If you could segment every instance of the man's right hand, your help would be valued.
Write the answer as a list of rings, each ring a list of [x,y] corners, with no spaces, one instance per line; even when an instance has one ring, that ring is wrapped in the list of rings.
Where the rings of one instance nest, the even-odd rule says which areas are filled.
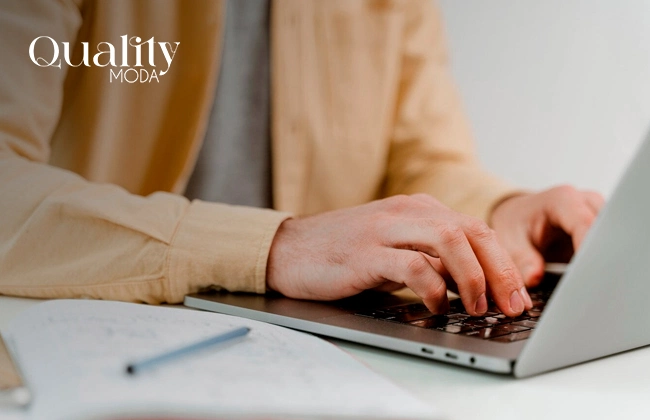
[[[407,286],[420,297],[432,313],[444,313],[448,310],[447,286],[457,290],[468,313],[475,316],[483,315],[488,309],[487,296],[491,296],[502,312],[509,316],[517,316],[533,306],[520,274],[507,252],[499,245],[495,233],[482,221],[453,211],[425,193],[411,196],[396,196],[356,207],[329,212],[303,218],[289,219],[282,223],[272,243],[267,268],[267,287],[291,298],[318,300],[334,300],[354,295],[364,290],[402,285]]]

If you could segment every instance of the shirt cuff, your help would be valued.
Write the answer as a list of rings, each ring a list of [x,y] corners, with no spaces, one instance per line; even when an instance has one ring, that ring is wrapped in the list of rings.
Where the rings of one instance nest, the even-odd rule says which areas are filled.
[[[236,291],[262,293],[266,292],[266,266],[271,245],[276,232],[282,222],[292,214],[272,210],[212,203],[195,200],[190,204],[175,233],[167,255],[167,273],[166,296],[168,303],[181,303],[185,295],[209,288],[225,289],[232,292]]]

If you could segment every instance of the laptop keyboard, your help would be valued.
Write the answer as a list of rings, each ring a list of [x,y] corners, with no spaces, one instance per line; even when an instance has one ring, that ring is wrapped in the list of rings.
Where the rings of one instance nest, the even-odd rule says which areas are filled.
[[[473,337],[480,339],[506,343],[527,339],[533,331],[551,293],[551,290],[539,290],[529,292],[533,305],[532,309],[515,318],[508,317],[499,311],[494,305],[490,306],[484,316],[476,317],[471,316],[466,313],[460,299],[450,300],[450,311],[444,315],[435,315],[428,311],[424,304],[418,303],[394,306],[359,312],[356,315],[428,329],[433,329],[448,333]]]

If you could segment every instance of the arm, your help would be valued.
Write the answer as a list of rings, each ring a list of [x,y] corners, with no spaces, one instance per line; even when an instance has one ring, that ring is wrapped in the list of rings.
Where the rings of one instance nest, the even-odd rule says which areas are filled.
[[[37,67],[28,57],[30,41],[44,33],[58,40],[74,40],[81,23],[80,5],[71,0],[28,2],[14,0],[4,2],[0,14],[0,55],[3,59],[0,95],[0,294],[46,298],[86,297],[157,303],[182,301],[184,294],[215,285],[230,290],[264,292],[267,255],[277,227],[288,216],[284,213],[200,202],[188,202],[185,198],[165,193],[157,193],[147,197],[135,196],[116,186],[93,184],[73,173],[47,165],[50,151],[49,140],[56,127],[63,98],[65,69]]]
[[[487,221],[491,209],[500,201],[517,192],[513,188],[483,170],[476,159],[471,134],[449,71],[440,16],[430,0],[408,3],[405,18],[403,47],[402,72],[389,159],[385,195],[424,193],[430,194],[453,209]]]
[[[430,196],[435,196],[454,208],[486,220],[491,206],[513,192],[511,188],[490,177],[480,169],[473,154],[472,143],[447,71],[437,15],[428,0],[399,3],[406,8],[400,81],[386,176],[384,195],[391,197],[361,206],[285,221],[278,231],[270,252],[267,281],[268,287],[290,297],[308,299],[338,299],[372,288],[391,290],[399,286],[407,286],[418,295],[433,314],[447,311],[447,286],[457,290],[467,311],[472,315],[482,315],[488,310],[488,294],[505,314],[515,317],[533,305],[516,268],[496,239],[496,235],[484,222],[449,209]]]
[[[339,299],[371,288],[392,289],[403,284],[415,292],[433,313],[444,313],[447,309],[447,286],[457,289],[466,310],[472,315],[482,315],[489,309],[486,296],[490,295],[500,310],[509,316],[516,316],[533,306],[520,274],[530,256],[538,256],[533,248],[546,240],[558,228],[572,234],[577,245],[602,203],[597,196],[582,194],[566,188],[539,194],[520,194],[481,170],[474,155],[469,133],[447,70],[438,17],[429,0],[407,2],[401,81],[384,193],[393,197],[356,207],[286,221],[279,229],[270,252],[267,281],[269,287],[291,297],[313,299]],[[437,196],[444,203],[473,217],[453,211],[430,196]],[[488,221],[491,215],[494,230],[475,217]],[[529,236],[531,229],[538,232],[538,240]]]
[[[422,192],[430,194],[457,211],[477,217],[489,223],[496,232],[500,242],[511,256],[528,286],[537,285],[544,276],[544,259],[567,261],[579,246],[604,202],[601,195],[592,191],[580,191],[568,186],[554,188],[535,194],[519,192],[483,170],[476,159],[469,129],[450,75],[439,13],[430,1],[409,2],[410,8],[406,17],[402,71],[402,78],[387,177],[386,195]]]

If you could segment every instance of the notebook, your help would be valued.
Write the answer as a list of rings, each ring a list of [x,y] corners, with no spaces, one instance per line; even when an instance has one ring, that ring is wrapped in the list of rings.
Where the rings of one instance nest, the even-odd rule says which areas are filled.
[[[171,417],[199,419],[208,418],[331,418],[418,419],[439,417],[436,408],[418,400],[332,344],[310,335],[256,321],[225,315],[182,309],[103,301],[58,300],[43,303],[28,309],[13,320],[3,335],[21,368],[34,399],[26,418],[55,420]],[[124,368],[129,362],[215,335],[238,326],[251,327],[251,333],[240,341],[186,357],[134,376],[127,375]]]

